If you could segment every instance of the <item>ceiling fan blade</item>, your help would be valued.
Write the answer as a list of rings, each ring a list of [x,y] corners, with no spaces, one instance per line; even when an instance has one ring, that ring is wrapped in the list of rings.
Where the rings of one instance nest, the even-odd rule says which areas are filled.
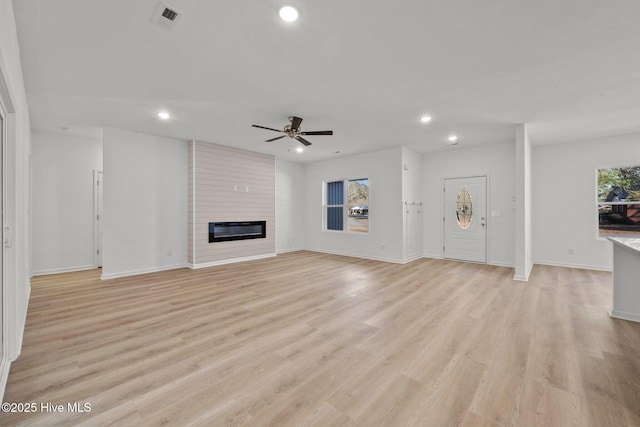
[[[301,132],[298,134],[303,135],[333,135],[333,131],[308,131],[304,132]]]
[[[268,130],[270,130],[278,132],[285,132],[282,130],[275,129],[254,124],[253,127],[260,128]]]
[[[278,140],[285,137],[287,135],[283,135],[283,136],[276,137],[271,139],[266,140],[265,142],[271,142],[277,140]]]
[[[312,143],[303,138],[297,135],[295,139],[302,143],[303,145],[308,146]]]
[[[291,118],[292,126],[292,130],[296,131],[298,130],[300,125],[303,120],[302,118],[296,117],[295,116]]]

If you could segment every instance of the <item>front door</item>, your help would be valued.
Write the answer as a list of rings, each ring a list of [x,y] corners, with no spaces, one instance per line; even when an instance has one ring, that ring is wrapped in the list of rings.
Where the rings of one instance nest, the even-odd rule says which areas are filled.
[[[486,203],[486,176],[446,179],[444,185],[444,258],[467,261],[486,263],[486,232],[487,228]]]

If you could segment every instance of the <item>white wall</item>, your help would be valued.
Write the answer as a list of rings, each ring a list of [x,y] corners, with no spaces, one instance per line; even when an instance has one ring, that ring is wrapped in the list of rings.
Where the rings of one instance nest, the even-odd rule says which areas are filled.
[[[279,159],[276,159],[276,252],[279,253],[304,249],[305,247],[305,219],[303,202],[305,198],[306,187],[305,184],[305,168],[303,164],[295,163]]]
[[[32,224],[33,263],[32,268],[34,275],[94,268],[94,197],[93,170],[102,170],[102,141],[83,138],[65,134],[33,130],[32,135],[32,197],[33,201]]]
[[[305,208],[307,248],[311,250],[396,262],[404,262],[403,252],[402,217],[403,213],[402,196],[402,148],[391,149],[333,159],[305,165]],[[346,179],[349,178],[369,178],[369,233],[352,233],[329,231],[324,231],[322,221],[322,206],[323,182]]]
[[[4,302],[7,337],[7,355],[9,360],[14,360],[20,353],[30,289],[30,233],[29,224],[30,210],[29,206],[30,182],[29,166],[30,148],[30,126],[29,115],[12,4],[11,0],[0,0],[0,83],[2,95],[6,102],[11,104],[7,116],[8,132],[6,144],[5,173],[6,202],[4,223],[11,229],[3,237],[10,239],[10,247],[5,249],[5,264],[3,265],[5,277],[5,298]],[[0,373],[0,398],[3,393],[9,366],[4,364]]]
[[[500,212],[500,216],[488,216],[488,264],[514,266],[515,225],[513,197],[515,193],[515,147],[513,143],[501,143],[469,148],[456,148],[439,152],[424,154],[423,159],[423,172],[424,233],[423,246],[424,256],[434,258],[442,258],[443,234],[442,212],[443,214],[443,179],[449,178],[487,175],[488,214],[493,211]]]
[[[597,238],[596,181],[596,169],[604,167],[640,165],[640,134],[624,135],[565,144],[534,146],[532,151],[533,187],[532,215],[533,253],[534,263],[609,270],[612,266],[612,246],[610,242]]]
[[[103,279],[185,266],[187,262],[187,212],[188,142],[111,128],[104,128],[104,168]]]
[[[404,250],[404,260],[408,261],[422,257],[422,242],[423,238],[422,233],[424,214],[423,216],[424,206],[423,202],[422,179],[422,154],[416,152],[403,146],[402,151],[402,199],[405,204],[403,206],[403,228]]]

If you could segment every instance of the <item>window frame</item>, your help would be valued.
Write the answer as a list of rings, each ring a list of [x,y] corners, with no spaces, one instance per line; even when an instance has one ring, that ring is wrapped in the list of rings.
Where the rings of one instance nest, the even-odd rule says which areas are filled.
[[[367,231],[350,231],[348,223],[349,214],[348,191],[349,182],[356,181],[367,180],[368,192],[368,208],[371,204],[371,191],[370,189],[371,179],[367,177],[363,177],[359,178],[345,178],[325,180],[322,183],[322,213],[321,217],[322,221],[322,231],[333,233],[344,233],[352,235],[368,235],[371,230],[371,225],[369,217]],[[343,203],[336,205],[329,205],[327,202],[328,185],[335,182],[343,182]],[[330,229],[327,227],[328,213],[328,207],[342,207],[343,230]]]

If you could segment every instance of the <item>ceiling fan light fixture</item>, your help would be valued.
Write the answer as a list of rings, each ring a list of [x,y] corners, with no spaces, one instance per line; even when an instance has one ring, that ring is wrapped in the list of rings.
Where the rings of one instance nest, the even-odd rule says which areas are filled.
[[[159,111],[157,114],[158,118],[159,118],[162,120],[169,120],[171,116],[170,115],[168,112],[164,111]]]
[[[458,141],[458,136],[454,135],[451,135],[447,138],[449,142],[454,143]]]
[[[420,119],[421,122],[423,123],[427,123],[431,122],[432,118],[430,115],[423,115]]]
[[[288,22],[293,22],[297,20],[298,18],[298,12],[294,7],[290,6],[285,6],[281,8],[280,7],[279,14],[280,17],[283,21]]]
[[[301,153],[304,151],[303,147],[297,147],[296,150],[296,152]]]

